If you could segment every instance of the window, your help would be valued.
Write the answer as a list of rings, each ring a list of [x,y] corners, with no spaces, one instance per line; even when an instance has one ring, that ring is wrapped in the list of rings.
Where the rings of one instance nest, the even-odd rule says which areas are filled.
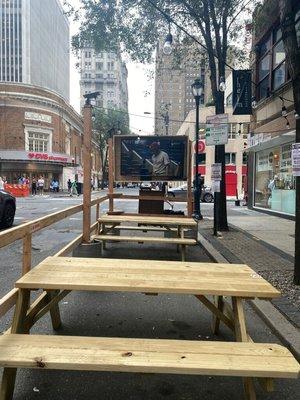
[[[49,137],[50,135],[46,133],[34,132],[30,132],[29,130],[28,135],[28,142],[27,146],[29,151],[40,152],[48,152],[49,150]]]
[[[103,62],[96,62],[96,69],[98,70],[102,70],[103,68]]]
[[[285,58],[285,53],[281,30],[278,26],[265,40],[257,45],[258,49],[257,70],[257,81],[258,85],[256,94],[258,99],[267,98],[272,90],[276,90],[286,82],[287,82],[289,78]],[[295,23],[297,35],[300,45],[300,9],[295,17]]]
[[[232,106],[232,93],[228,95],[226,99],[226,106]]]
[[[206,153],[201,153],[198,155],[199,165],[203,165],[206,164]]]
[[[228,140],[229,139],[235,139],[236,137],[236,124],[234,123],[233,123],[229,124]]]
[[[225,153],[225,164],[228,165],[226,164],[231,164],[235,165],[236,163],[236,153]]]

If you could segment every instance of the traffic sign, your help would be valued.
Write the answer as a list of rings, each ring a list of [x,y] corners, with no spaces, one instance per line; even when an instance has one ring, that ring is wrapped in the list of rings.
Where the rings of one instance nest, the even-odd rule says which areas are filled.
[[[198,141],[198,153],[204,153],[205,151],[205,142],[203,140],[199,140],[201,141]],[[195,152],[196,150],[196,143],[195,145]]]
[[[207,146],[228,144],[228,114],[219,114],[215,115],[206,117],[206,144]]]

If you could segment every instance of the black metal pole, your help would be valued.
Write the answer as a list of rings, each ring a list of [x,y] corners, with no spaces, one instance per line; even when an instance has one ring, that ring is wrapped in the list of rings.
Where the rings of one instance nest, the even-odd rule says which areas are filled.
[[[199,153],[198,149],[199,143],[199,110],[200,98],[199,96],[195,96],[196,106],[196,114],[195,135],[195,170],[194,191],[194,218],[199,220],[203,218],[201,214],[200,205],[200,179],[198,167],[199,165]]]

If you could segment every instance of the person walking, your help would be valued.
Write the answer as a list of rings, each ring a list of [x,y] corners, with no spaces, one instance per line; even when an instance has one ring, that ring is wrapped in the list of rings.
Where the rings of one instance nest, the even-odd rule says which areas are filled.
[[[67,182],[68,192],[70,195],[71,191],[72,183],[70,179],[70,177]]]
[[[38,182],[38,190],[40,195],[43,196],[44,186],[44,179],[41,175],[40,178],[39,177],[37,184]]]
[[[4,182],[1,176],[0,177],[0,190],[4,190]]]
[[[31,190],[32,196],[35,196],[37,193],[37,181],[35,177],[33,177],[32,180],[31,186]]]
[[[70,196],[73,197],[73,194],[79,196],[77,189],[77,182],[78,181],[74,180],[71,187]]]

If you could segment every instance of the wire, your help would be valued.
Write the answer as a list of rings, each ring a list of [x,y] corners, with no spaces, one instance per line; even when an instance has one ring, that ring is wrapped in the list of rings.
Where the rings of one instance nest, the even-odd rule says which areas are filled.
[[[143,1],[147,1],[149,3],[167,19],[167,21],[168,21],[172,22],[175,26],[185,33],[186,35],[192,39],[208,52],[208,48],[204,45],[196,38],[192,35],[184,28],[180,25],[168,14],[158,6],[150,0],[141,0],[143,3]],[[282,99],[289,102],[294,103],[294,101],[289,99],[287,99],[280,95],[273,92],[271,92],[273,95]],[[225,61],[224,63],[227,67],[233,71],[236,71],[235,68],[230,65]],[[257,83],[251,80],[251,83],[256,87],[260,86]],[[214,56],[218,61],[220,59],[219,58],[215,53]]]

